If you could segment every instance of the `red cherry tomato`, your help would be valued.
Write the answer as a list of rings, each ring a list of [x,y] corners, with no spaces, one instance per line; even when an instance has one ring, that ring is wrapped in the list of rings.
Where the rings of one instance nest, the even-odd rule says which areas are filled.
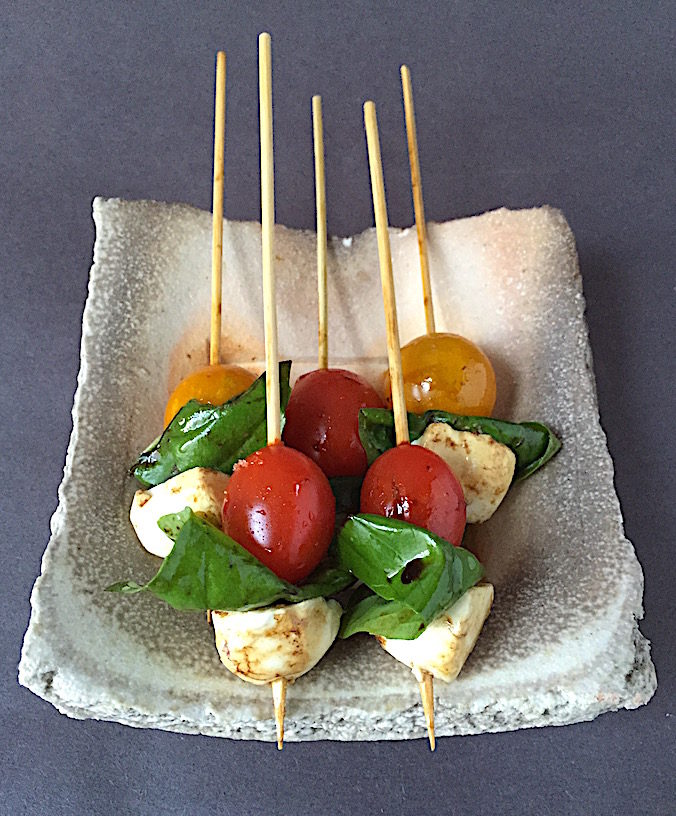
[[[285,414],[286,420],[283,436],[284,443],[302,452],[309,457],[329,476],[361,476],[367,471],[367,458],[360,441],[358,429],[358,415],[361,407],[384,407],[383,402],[371,385],[358,375],[344,369],[319,369],[301,376],[294,385]]]
[[[402,444],[387,451],[376,459],[366,474],[361,491],[361,512],[370,513],[403,520],[427,529],[457,546],[461,543],[466,523],[466,506],[461,485],[443,460],[435,453],[420,446]]]
[[[292,583],[297,583],[309,576],[326,554],[334,532],[335,514],[335,499],[327,479],[316,464],[299,452],[280,444],[265,447],[237,464],[228,483],[223,508],[223,527],[226,533],[250,552],[279,577]]]

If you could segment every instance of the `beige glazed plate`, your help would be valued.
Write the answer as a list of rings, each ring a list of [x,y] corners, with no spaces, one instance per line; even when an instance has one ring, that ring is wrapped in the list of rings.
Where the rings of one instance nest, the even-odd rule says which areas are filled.
[[[531,479],[514,486],[491,521],[468,528],[467,541],[483,562],[496,591],[495,605],[476,647],[457,682],[435,684],[437,735],[465,734],[588,720],[607,710],[636,707],[649,701],[657,685],[647,642],[637,629],[642,613],[643,575],[631,544],[624,536],[611,461],[599,419],[574,238],[563,216],[556,209],[501,210],[428,228],[438,330],[453,330],[478,342],[494,363],[498,381],[497,417],[519,421],[535,419],[551,425],[564,441],[561,453]],[[97,235],[83,327],[80,374],[73,412],[74,424],[50,539],[32,595],[32,613],[19,668],[19,681],[71,717],[106,719],[137,726],[248,739],[276,739],[269,689],[243,683],[220,665],[211,630],[201,613],[177,612],[149,595],[122,598],[102,591],[115,580],[150,578],[159,563],[139,547],[127,516],[135,486],[127,471],[136,456],[159,432],[168,391],[193,368],[206,362],[205,345],[208,334],[211,214],[180,205],[99,199],[93,203]],[[360,636],[336,643],[319,665],[288,689],[286,740],[404,739],[426,735],[416,685],[409,670],[382,651],[372,637]],[[351,368],[375,382],[385,367],[385,330],[374,230],[349,239],[333,239],[329,248],[330,363]],[[222,358],[260,371],[263,356],[260,224],[225,222]],[[280,355],[293,360],[292,379],[315,366],[316,341],[315,246],[313,234],[278,227],[276,234]],[[415,230],[391,230],[402,343],[424,331]]]

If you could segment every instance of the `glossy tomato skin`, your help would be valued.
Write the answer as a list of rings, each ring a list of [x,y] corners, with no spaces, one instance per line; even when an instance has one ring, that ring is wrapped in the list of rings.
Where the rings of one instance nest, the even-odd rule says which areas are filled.
[[[325,556],[333,535],[335,519],[335,498],[326,477],[317,465],[301,453],[279,443],[262,449],[236,465],[227,487],[223,510],[223,530],[250,552],[279,577],[295,584],[307,578]]]
[[[165,427],[169,424],[179,410],[191,399],[195,399],[200,402],[216,405],[220,405],[244,392],[257,379],[252,373],[236,365],[215,364],[202,367],[190,374],[179,383],[170,396],[165,409]]]
[[[427,529],[457,546],[461,544],[466,522],[466,506],[461,485],[443,460],[435,453],[423,447],[406,443],[388,450],[376,459],[366,474],[361,491],[361,512],[370,513],[403,520]]]
[[[432,333],[415,339],[401,348],[404,388],[407,411],[420,414],[428,410],[440,410],[466,415],[491,416],[496,400],[496,378],[491,362],[478,346],[466,338],[450,333]],[[385,390],[389,408],[391,405],[389,374],[385,374]]]
[[[301,376],[294,385],[285,414],[286,420],[283,435],[284,443],[302,452],[316,463],[328,477],[343,476],[361,476],[367,471],[367,458],[359,438],[358,423],[359,409],[367,407],[384,407],[383,401],[369,383],[357,374],[343,369],[319,369]]]

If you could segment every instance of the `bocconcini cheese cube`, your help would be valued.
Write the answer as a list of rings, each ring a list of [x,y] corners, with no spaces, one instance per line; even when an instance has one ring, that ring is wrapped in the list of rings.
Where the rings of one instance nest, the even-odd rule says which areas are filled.
[[[489,435],[456,430],[446,423],[431,423],[415,443],[433,451],[444,460],[461,484],[467,507],[467,523],[480,523],[491,517],[507,493],[514,475],[516,458],[512,450]]]
[[[493,602],[494,588],[490,583],[483,583],[471,588],[449,609],[430,623],[422,634],[415,640],[390,639],[382,637],[376,637],[383,648],[395,658],[412,669],[419,681],[423,672],[428,672],[435,678],[450,682],[456,678],[475,645]]]
[[[140,490],[135,493],[130,512],[130,520],[142,546],[150,553],[163,558],[167,556],[173,547],[173,542],[158,526],[157,522],[163,515],[179,512],[188,507],[209,522],[220,528],[222,509],[226,487],[229,479],[228,475],[211,469],[196,467],[175,476],[163,483],[155,486],[148,490]]]
[[[338,601],[315,598],[294,604],[273,606],[247,611],[213,611],[211,615],[215,633],[216,648],[224,665],[237,676],[254,684],[266,684],[280,678],[292,681],[311,670],[327,652],[337,635],[342,609]]]

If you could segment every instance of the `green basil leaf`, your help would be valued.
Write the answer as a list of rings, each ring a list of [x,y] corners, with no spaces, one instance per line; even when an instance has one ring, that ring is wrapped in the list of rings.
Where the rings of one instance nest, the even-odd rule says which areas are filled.
[[[483,576],[483,568],[477,558],[469,551],[452,545],[443,539],[424,529],[399,520],[374,515],[360,514],[350,518],[338,535],[337,546],[340,565],[351,572],[385,601],[395,601],[413,610],[426,625],[449,607]],[[399,608],[391,608],[386,612],[400,614]]]
[[[456,430],[487,434],[511,449],[516,457],[514,481],[525,479],[547,463],[561,449],[561,442],[550,428],[538,422],[513,423],[507,421],[483,417],[462,416],[441,411],[429,411],[421,415],[408,413],[409,434],[411,441],[418,439],[430,424],[437,423],[448,424]],[[370,464],[382,453],[395,445],[394,422],[392,412],[385,409],[367,408],[360,410],[359,427],[360,438]]]
[[[266,445],[266,398],[265,373],[242,394],[218,407],[192,400],[181,408],[155,443],[142,452],[130,472],[145,487],[155,486],[180,473],[198,466],[231,473],[235,463]],[[289,380],[291,363],[287,361],[279,363],[281,410],[285,411],[290,392]]]
[[[515,452],[517,463],[514,480],[523,480],[545,465],[562,447],[562,442],[547,425],[537,422],[525,422],[520,424],[524,431],[524,443],[522,448],[513,444],[507,445]],[[544,437],[544,444],[536,444],[537,436]]]
[[[411,608],[398,601],[389,601],[381,598],[375,594],[370,595],[348,606],[342,617],[339,637],[347,638],[357,633],[363,632],[384,637],[410,640],[419,636],[426,629],[426,624],[423,618]]]
[[[220,530],[193,513],[189,507],[179,513],[163,516],[157,524],[176,541],[154,577],[146,584],[141,586],[133,582],[118,582],[108,587],[107,591],[129,594],[141,591],[150,591],[176,609],[187,610],[245,610],[266,606],[278,601],[296,602],[334,594],[352,583],[353,578],[347,571],[326,563],[320,566],[302,586],[296,586],[280,579],[244,548]]]
[[[366,453],[369,466],[384,452],[396,445],[393,411],[385,409],[371,408],[362,408],[359,412],[358,424],[360,440]],[[409,436],[411,433],[411,414],[408,414],[409,420]]]

